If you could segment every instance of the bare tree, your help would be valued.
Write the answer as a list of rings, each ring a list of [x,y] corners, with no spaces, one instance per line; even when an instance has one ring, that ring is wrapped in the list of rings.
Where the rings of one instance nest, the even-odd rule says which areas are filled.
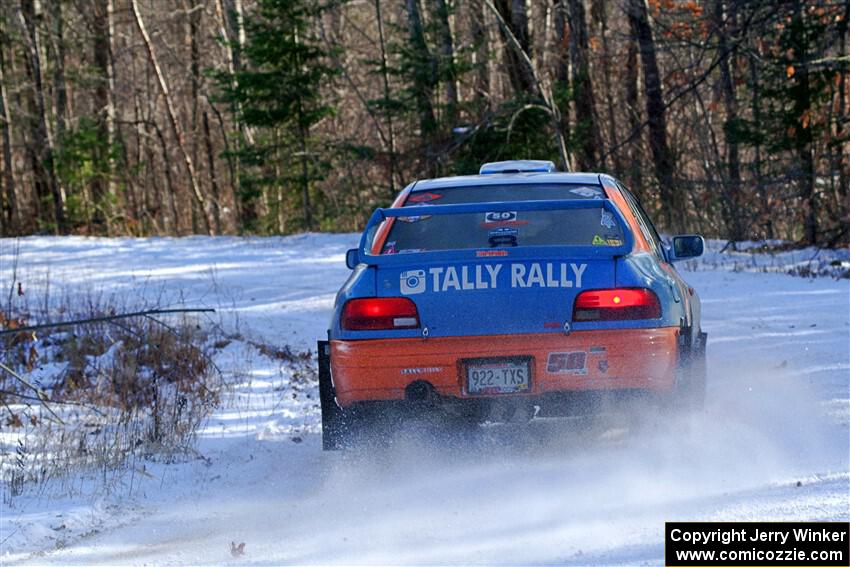
[[[535,94],[536,88],[533,65],[529,65],[532,58],[532,52],[528,24],[528,18],[525,0],[498,0],[494,3],[490,0],[485,0],[493,5],[501,22],[500,29],[505,40],[504,46],[508,77],[515,93]]]
[[[446,122],[451,126],[456,125],[458,114],[458,95],[455,65],[454,41],[451,29],[449,7],[446,0],[431,0],[434,5],[434,19],[439,31],[440,64],[442,79],[445,84],[446,108]]]
[[[741,176],[738,141],[734,129],[738,122],[737,93],[730,66],[730,61],[735,53],[728,46],[727,35],[728,21],[733,17],[726,13],[724,0],[714,0],[714,24],[718,39],[718,49],[721,53],[719,66],[721,85],[725,110],[726,172],[726,179],[724,184],[727,198],[723,201],[727,227],[730,239],[737,241],[746,239],[745,226],[743,215],[741,188]]]
[[[396,151],[395,128],[393,121],[393,113],[391,107],[391,93],[390,89],[388,61],[381,0],[374,0],[375,12],[377,23],[380,54],[380,69],[383,92],[383,105],[387,131],[385,143],[387,147],[389,168],[388,174],[389,188],[391,195],[395,195],[396,187],[397,159]]]
[[[674,158],[667,141],[667,132],[666,109],[663,99],[660,73],[657,62],[655,43],[649,21],[645,0],[628,0],[628,14],[639,50],[643,71],[644,89],[646,100],[646,111],[649,130],[649,140],[656,178],[659,184],[661,201],[666,228],[677,232],[684,230],[684,217],[685,213],[684,200],[675,185],[674,170]]]
[[[39,45],[39,36],[36,24],[37,16],[33,0],[21,0],[17,15],[27,52],[26,67],[31,83],[29,97],[33,115],[30,128],[33,142],[29,149],[31,162],[35,177],[36,195],[52,198],[56,233],[64,233],[66,229],[65,222],[65,206],[64,197],[55,175],[54,164],[54,146],[49,134],[48,120],[42,71],[42,62]]]
[[[601,151],[601,141],[596,116],[593,86],[588,58],[589,54],[588,35],[584,6],[582,0],[567,0],[567,11],[570,33],[569,37],[572,87],[575,103],[577,150],[575,154],[576,168],[587,171],[598,169],[597,165]]]
[[[256,53],[278,50],[288,37],[254,34],[272,0],[179,0],[166,9],[152,0],[8,0],[0,3],[0,214],[3,234],[49,230],[93,234],[178,234],[293,230],[310,225],[356,231],[367,213],[412,179],[471,168],[494,151],[492,140],[504,139],[504,127],[527,140],[528,155],[551,152],[549,132],[565,167],[609,171],[622,177],[669,231],[702,228],[711,236],[736,239],[762,236],[831,245],[850,242],[847,25],[850,18],[849,3],[823,0],[742,3],[729,0],[696,0],[690,2],[575,0],[417,0],[320,3],[293,0],[308,11],[301,32],[305,48],[315,35],[324,38],[319,54],[299,70],[334,69],[304,103],[303,119],[312,116],[312,104],[336,108],[305,129],[282,133],[261,117],[246,115],[264,95],[272,102],[293,86],[272,82],[257,96],[252,76],[266,72]],[[548,116],[544,132],[529,128],[525,112]],[[448,127],[467,123],[469,130],[450,131]],[[269,179],[281,175],[280,189]],[[231,98],[228,89],[247,95]]]
[[[202,193],[191,157],[187,150],[184,134],[176,115],[174,107],[164,75],[157,59],[153,44],[147,32],[139,9],[137,0],[130,0],[137,27],[144,41],[151,64],[155,71],[159,88],[165,103],[172,132],[176,139],[189,177],[194,197],[200,209],[206,230],[210,235],[214,234],[213,228],[214,222],[208,209],[206,201]]]
[[[0,127],[2,128],[4,181],[6,197],[3,210],[4,228],[2,234],[9,235],[16,234],[22,227],[21,212],[18,203],[12,158],[12,146],[11,137],[12,121],[9,109],[9,102],[5,84],[5,46],[10,45],[6,39],[5,21],[4,14],[0,11]]]
[[[425,37],[420,9],[418,0],[406,0],[409,35],[410,50],[415,59],[413,63],[415,71],[413,78],[413,87],[415,91],[415,97],[419,114],[420,128],[423,137],[430,137],[436,130],[436,120],[433,105],[433,92],[435,84],[436,64],[429,50]]]
[[[544,105],[534,104],[529,104],[520,109],[517,113],[533,108],[543,110],[548,113],[550,117],[563,167],[567,171],[571,171],[571,161],[567,150],[559,106],[555,103],[551,85],[547,82],[543,82],[536,72],[533,64],[527,52],[523,49],[522,45],[495,5],[492,0],[483,0],[485,4],[495,16],[505,36],[510,47],[526,68],[526,72],[530,75],[533,81],[534,93],[543,101]]]
[[[491,94],[490,87],[490,49],[488,35],[484,15],[484,7],[481,0],[470,0],[467,4],[467,16],[470,23],[470,32],[472,44],[472,64],[474,68],[472,82],[473,104],[479,120],[485,112],[489,110]]]

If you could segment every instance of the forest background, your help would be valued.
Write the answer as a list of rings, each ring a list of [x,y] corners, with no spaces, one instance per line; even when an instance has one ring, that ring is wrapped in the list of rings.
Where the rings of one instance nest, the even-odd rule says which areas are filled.
[[[845,0],[548,0],[0,0],[0,234],[7,236],[39,233],[104,235],[277,234],[304,231],[358,231],[374,207],[387,205],[401,188],[417,178],[475,173],[482,162],[505,159],[552,159],[564,170],[610,172],[634,191],[665,232],[694,232],[735,241],[766,238],[837,247],[850,243],[850,134],[847,39],[850,3]]]

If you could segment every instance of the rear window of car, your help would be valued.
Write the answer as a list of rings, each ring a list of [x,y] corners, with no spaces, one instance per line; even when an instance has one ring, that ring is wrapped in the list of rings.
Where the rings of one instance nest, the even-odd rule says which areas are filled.
[[[496,248],[519,246],[576,245],[620,246],[623,241],[623,230],[613,215],[603,209],[600,202],[600,208],[544,211],[488,212],[448,215],[428,215],[396,218],[380,252],[386,254],[444,250]],[[410,206],[541,200],[600,200],[606,198],[600,186],[569,184],[524,184],[469,187],[458,187],[412,192],[403,206]]]

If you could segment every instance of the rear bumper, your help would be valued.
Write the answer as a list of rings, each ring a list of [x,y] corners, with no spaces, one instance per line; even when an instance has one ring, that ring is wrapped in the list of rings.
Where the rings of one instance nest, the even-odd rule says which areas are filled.
[[[452,398],[477,398],[466,394],[461,362],[465,359],[507,356],[530,357],[532,362],[531,386],[528,392],[509,396],[539,396],[558,392],[638,390],[660,392],[672,390],[676,379],[676,370],[679,360],[679,327],[575,332],[568,336],[556,334],[512,335],[415,339],[392,339],[349,341],[331,340],[331,366],[334,388],[338,403],[345,408],[357,402],[404,399],[406,388],[414,382],[428,382],[440,396]],[[559,372],[547,366],[551,353],[586,352],[586,366],[583,371]]]

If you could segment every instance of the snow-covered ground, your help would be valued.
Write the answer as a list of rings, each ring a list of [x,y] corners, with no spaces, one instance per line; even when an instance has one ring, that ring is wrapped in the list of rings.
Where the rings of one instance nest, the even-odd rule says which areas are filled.
[[[783,273],[801,266],[839,270],[850,267],[850,253],[807,250],[779,254],[719,253],[722,243],[712,243],[705,261],[687,266],[686,278],[703,297],[704,327],[709,333],[709,389],[705,413],[652,420],[638,431],[609,428],[578,429],[569,421],[535,423],[529,428],[492,428],[473,444],[447,445],[438,440],[400,439],[389,449],[335,453],[321,452],[316,385],[292,378],[290,368],[250,346],[249,341],[308,350],[325,333],[334,293],[345,278],[344,251],[356,242],[356,235],[307,235],[284,238],[87,239],[34,237],[20,240],[16,279],[36,298],[49,286],[53,297],[99,296],[126,306],[175,304],[218,309],[214,320],[243,335],[218,354],[215,360],[234,381],[233,394],[201,431],[198,460],[172,465],[144,463],[108,495],[26,494],[0,506],[0,564],[221,564],[228,561],[249,564],[359,563],[468,564],[660,564],[665,520],[849,520],[850,509],[850,279],[792,277]],[[14,241],[0,240],[0,290],[9,289]],[[244,555],[231,556],[231,543],[244,543]]]

